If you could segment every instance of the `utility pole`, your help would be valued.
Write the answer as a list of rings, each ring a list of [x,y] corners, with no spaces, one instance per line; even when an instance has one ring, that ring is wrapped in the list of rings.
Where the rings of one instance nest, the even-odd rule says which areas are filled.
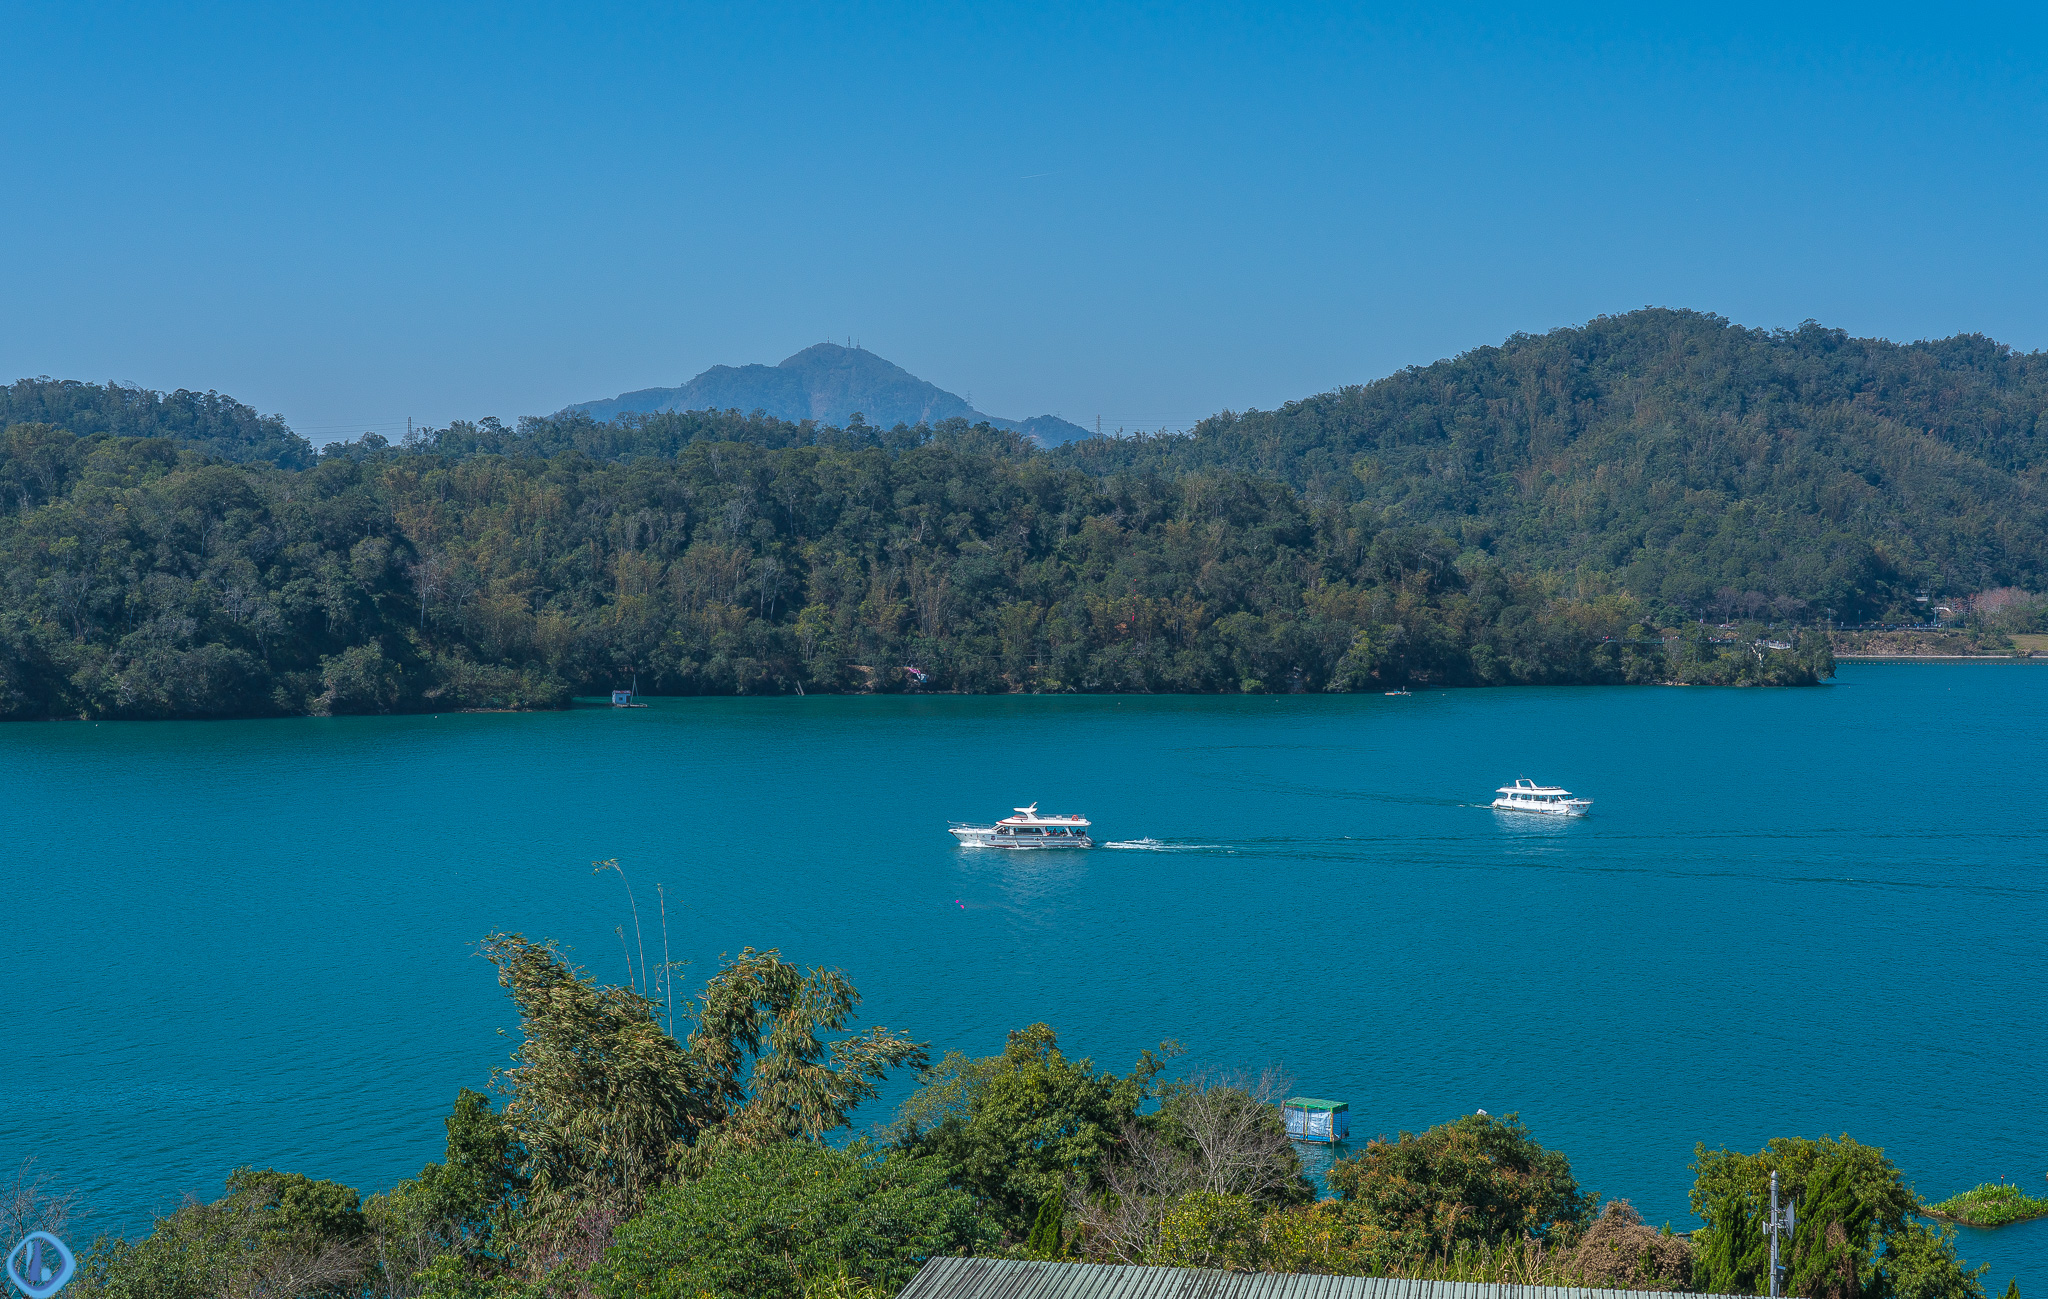
[[[1771,1177],[1771,1206],[1765,1229],[1770,1237],[1769,1295],[1774,1299],[1779,1299],[1782,1293],[1783,1268],[1780,1263],[1779,1235],[1792,1236],[1795,1224],[1795,1204],[1787,1203],[1781,1211],[1779,1203],[1779,1174],[1773,1170]]]

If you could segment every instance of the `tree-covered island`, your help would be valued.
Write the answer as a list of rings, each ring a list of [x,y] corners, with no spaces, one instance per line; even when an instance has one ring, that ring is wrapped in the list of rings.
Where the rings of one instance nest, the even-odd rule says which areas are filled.
[[[1360,691],[1418,684],[1627,683],[1814,684],[1834,668],[1824,625],[1919,620],[1932,602],[2006,588],[1998,633],[2038,631],[2048,528],[2039,494],[2048,363],[1976,337],[1898,346],[1821,329],[1750,331],[1698,313],[1649,310],[1528,337],[1267,412],[1219,415],[1185,435],[1090,439],[1049,450],[988,426],[829,427],[723,412],[459,422],[394,447],[373,436],[318,452],[277,420],[221,397],[25,379],[0,392],[0,716],[141,718],[548,707],[633,681],[647,692],[745,694],[850,691]]]

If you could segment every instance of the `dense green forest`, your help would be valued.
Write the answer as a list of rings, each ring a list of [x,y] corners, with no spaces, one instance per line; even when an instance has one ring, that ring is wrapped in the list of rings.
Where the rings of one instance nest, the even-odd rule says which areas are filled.
[[[445,1158],[367,1200],[348,1186],[275,1169],[238,1169],[220,1199],[167,1211],[142,1237],[98,1239],[73,1282],[78,1299],[572,1299],[889,1299],[928,1257],[951,1254],[1637,1290],[1756,1294],[1767,1291],[1761,1223],[1773,1172],[1800,1206],[1798,1231],[1785,1244],[1788,1292],[1816,1299],[1985,1299],[1981,1273],[1958,1260],[1954,1228],[1922,1222],[1918,1197],[1881,1150],[1843,1138],[1772,1140],[1757,1154],[1696,1148],[1692,1205],[1707,1228],[1687,1236],[1645,1223],[1625,1199],[1601,1203],[1579,1187],[1566,1154],[1543,1146],[1517,1118],[1468,1114],[1425,1130],[1356,1142],[1326,1177],[1333,1198],[1319,1199],[1281,1122],[1284,1078],[1169,1070],[1171,1043],[1119,1074],[1067,1054],[1044,1023],[1013,1031],[996,1055],[929,1058],[926,1046],[884,1027],[848,1032],[860,998],[844,976],[750,950],[723,964],[697,998],[671,1013],[662,974],[629,987],[602,987],[550,945],[498,933],[483,944],[521,1019],[511,1061],[494,1082],[501,1102],[463,1088],[447,1120]],[[920,1083],[892,1123],[847,1143],[858,1110],[891,1071],[908,1069]],[[12,1210],[20,1228],[64,1229],[65,1202],[18,1192]]]
[[[170,440],[72,434],[48,425],[16,425],[0,436],[0,479],[12,508],[0,518],[0,671],[8,716],[150,717],[550,705],[634,680],[650,692],[765,693],[907,688],[962,690],[1375,690],[1392,684],[1700,680],[1811,681],[1830,664],[1817,637],[1785,651],[1705,638],[1653,645],[1645,606],[1597,575],[1559,577],[1458,556],[1431,531],[1386,525],[1370,505],[1309,502],[1280,482],[1237,473],[1089,475],[1001,432],[953,427],[780,447],[692,440],[678,454],[602,461],[574,449],[549,454],[443,453],[440,443],[489,440],[492,429],[459,427],[418,448],[348,447],[306,470],[213,461]]]
[[[2007,618],[2036,616],[2048,536],[2039,495],[2048,363],[1975,337],[1898,346],[1821,329],[1761,332],[1695,313],[1648,310],[1507,343],[1267,412],[1225,413],[1184,436],[1093,439],[1048,451],[986,426],[832,427],[732,412],[464,421],[391,445],[372,435],[314,453],[279,421],[220,396],[24,379],[0,398],[0,716],[154,717],[548,706],[633,682],[652,694],[866,691],[1310,691],[1551,682],[1813,683],[1833,671],[1822,624],[1916,620],[1934,602],[2005,588]]]
[[[1902,616],[1916,591],[1954,595],[2003,586],[2037,586],[2048,563],[2048,509],[2040,478],[2048,462],[2048,355],[2019,353],[1978,335],[1901,345],[1808,324],[1790,332],[1744,329],[1705,313],[1646,309],[1492,347],[1264,412],[1221,413],[1184,436],[1087,441],[1066,453],[1101,473],[1225,468],[1277,476],[1314,499],[1365,502],[1390,521],[1439,530],[1459,546],[1542,572],[1600,571],[1640,598],[1715,618],[1769,612],[1860,621]]]
[[[181,390],[168,395],[117,383],[102,386],[46,379],[23,379],[0,391],[0,431],[15,425],[46,425],[65,429],[75,434],[168,439],[210,457],[230,462],[267,461],[286,468],[308,468],[316,462],[315,448],[275,416],[262,416],[246,405],[212,392],[202,394]],[[20,502],[25,502],[24,486],[41,485],[46,497],[53,483],[38,480],[47,467],[32,460],[14,468],[26,481],[8,488]]]

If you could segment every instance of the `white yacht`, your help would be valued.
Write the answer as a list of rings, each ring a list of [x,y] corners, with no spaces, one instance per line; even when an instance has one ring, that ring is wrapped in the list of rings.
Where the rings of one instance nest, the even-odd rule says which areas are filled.
[[[1593,800],[1573,797],[1570,792],[1560,787],[1538,785],[1526,779],[1517,779],[1513,785],[1499,788],[1491,807],[1496,809],[1565,816],[1587,815]]]
[[[978,825],[956,822],[950,823],[950,832],[965,846],[1020,849],[1061,848],[1089,848],[1095,845],[1087,832],[1090,822],[1079,815],[1040,815],[1034,802],[1031,806],[1012,809],[1015,814],[992,825]]]

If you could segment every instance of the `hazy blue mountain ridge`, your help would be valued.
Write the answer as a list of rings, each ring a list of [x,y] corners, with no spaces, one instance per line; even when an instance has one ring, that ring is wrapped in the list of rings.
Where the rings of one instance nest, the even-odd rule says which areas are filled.
[[[679,387],[636,390],[613,398],[570,405],[565,413],[583,413],[604,422],[623,414],[712,410],[760,411],[777,419],[844,427],[857,412],[870,426],[933,425],[957,417],[1028,435],[1045,445],[1055,445],[1090,435],[1086,429],[1049,414],[1013,421],[975,410],[969,402],[864,349],[823,343],[802,350],[777,365],[713,366]]]

